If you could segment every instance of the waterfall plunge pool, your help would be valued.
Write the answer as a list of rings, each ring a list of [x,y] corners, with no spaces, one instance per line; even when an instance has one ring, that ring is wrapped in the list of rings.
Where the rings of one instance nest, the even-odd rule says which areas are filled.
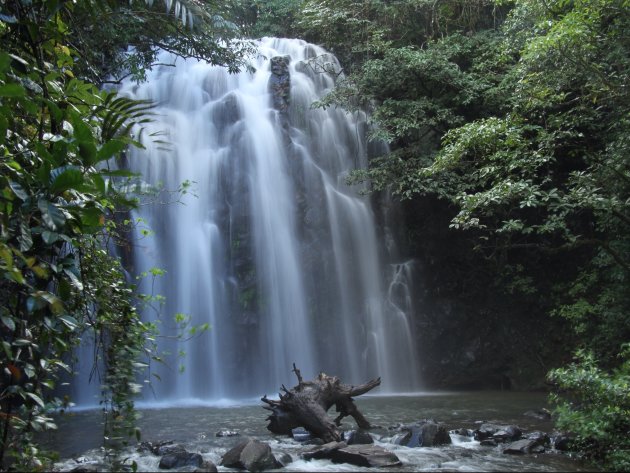
[[[357,405],[375,428],[371,432],[377,444],[395,453],[404,464],[394,471],[597,471],[596,469],[568,455],[550,450],[543,454],[515,455],[502,454],[501,447],[485,447],[470,438],[451,434],[453,444],[449,446],[412,448],[395,445],[386,441],[395,434],[389,427],[429,418],[444,423],[449,430],[464,428],[475,429],[483,422],[518,425],[525,433],[537,430],[550,433],[554,427],[551,421],[541,420],[524,415],[526,411],[538,410],[546,405],[546,394],[509,392],[480,391],[474,392],[425,393],[402,395],[366,395],[356,398]],[[277,471],[380,471],[346,464],[334,464],[327,460],[301,461],[299,454],[308,448],[289,438],[271,435],[266,429],[266,413],[260,402],[249,400],[241,403],[225,401],[214,406],[160,407],[140,408],[139,426],[142,432],[142,440],[153,442],[171,440],[184,445],[188,451],[200,453],[204,459],[219,465],[223,454],[246,436],[269,443],[276,457],[288,452],[294,462]],[[55,465],[59,471],[69,471],[87,463],[102,464],[102,449],[103,416],[99,410],[83,410],[75,412],[70,411],[58,417],[59,430],[46,433],[45,445],[59,452],[62,460]],[[123,452],[121,457],[137,463],[139,471],[157,471],[160,458],[149,453],[139,453],[133,445]],[[216,433],[222,430],[238,431],[239,437],[216,437]],[[346,418],[342,424],[345,431],[357,428],[351,418]],[[238,471],[218,466],[219,471]],[[167,471],[191,471],[184,468]]]

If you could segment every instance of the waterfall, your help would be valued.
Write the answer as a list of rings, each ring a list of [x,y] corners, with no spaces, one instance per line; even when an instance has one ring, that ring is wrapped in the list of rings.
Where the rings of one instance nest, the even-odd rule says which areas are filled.
[[[157,266],[167,272],[159,278],[146,278],[141,290],[166,297],[160,314],[147,308],[143,317],[158,321],[161,333],[160,350],[170,353],[165,364],[151,367],[160,378],[144,398],[164,401],[236,399],[275,393],[282,384],[291,385],[293,361],[307,379],[322,371],[339,376],[348,384],[357,384],[381,375],[383,392],[419,389],[416,358],[408,307],[391,301],[392,284],[401,284],[401,273],[391,274],[369,199],[344,182],[349,171],[368,164],[365,142],[366,116],[337,108],[315,109],[310,106],[334,86],[335,76],[324,63],[341,70],[335,58],[323,49],[300,40],[263,38],[252,71],[233,74],[200,61],[176,59],[163,52],[160,65],[150,70],[146,83],[125,82],[120,93],[156,103],[154,121],[146,126],[143,150],[130,151],[129,166],[151,184],[163,183],[164,189],[176,189],[183,181],[192,181],[192,191],[182,196],[181,203],[142,205],[133,218],[142,218],[155,234],[136,235],[130,272],[139,274]],[[290,81],[286,103],[270,92],[271,58],[286,57]],[[211,329],[184,342],[167,336],[177,330],[172,316],[176,313],[189,315],[193,324],[209,323]],[[161,131],[168,147],[145,137]]]

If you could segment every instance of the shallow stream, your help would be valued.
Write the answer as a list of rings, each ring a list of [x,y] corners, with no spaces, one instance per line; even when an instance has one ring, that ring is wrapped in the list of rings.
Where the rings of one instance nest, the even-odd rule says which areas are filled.
[[[387,442],[396,432],[387,428],[428,418],[444,423],[449,430],[463,428],[475,429],[483,422],[518,425],[525,433],[536,430],[551,433],[553,422],[524,415],[526,411],[536,411],[546,406],[546,395],[541,393],[485,392],[432,393],[392,396],[362,396],[356,399],[358,407],[375,427],[371,432],[377,444],[395,453],[404,464],[395,471],[597,471],[590,466],[569,455],[550,450],[543,454],[515,455],[503,454],[501,447],[484,447],[470,437],[451,434],[453,445],[442,447],[407,448]],[[298,454],[308,448],[289,438],[271,435],[266,429],[266,412],[257,399],[247,402],[235,403],[227,401],[205,405],[169,407],[153,407],[140,404],[142,440],[153,441],[172,440],[185,446],[188,451],[201,453],[204,458],[219,465],[222,455],[245,436],[268,442],[277,458],[284,453],[290,454],[294,461],[286,467],[276,471],[370,471],[370,469],[346,464],[334,464],[327,460],[302,461]],[[101,441],[103,429],[102,414],[96,409],[63,414],[59,419],[59,430],[48,435],[47,444],[60,453],[62,460],[55,466],[62,471],[69,471],[81,465],[102,463]],[[139,453],[131,447],[121,456],[137,463],[139,471],[157,471],[160,458],[149,453]],[[240,435],[236,437],[217,437],[216,433],[223,430],[237,431]],[[352,418],[346,418],[341,426],[347,431],[356,427]],[[236,471],[219,466],[219,471]],[[191,471],[189,468],[169,471]]]

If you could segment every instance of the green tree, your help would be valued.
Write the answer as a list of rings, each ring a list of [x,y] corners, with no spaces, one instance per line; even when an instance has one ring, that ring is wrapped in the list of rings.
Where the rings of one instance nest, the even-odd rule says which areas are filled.
[[[164,12],[158,15],[150,5],[91,1],[3,1],[0,12],[0,217],[0,369],[0,467],[29,470],[48,469],[47,456],[34,441],[34,432],[57,427],[49,412],[68,401],[55,398],[55,388],[61,372],[71,370],[68,361],[81,336],[95,339],[95,357],[106,369],[101,377],[109,446],[116,446],[138,432],[134,428],[133,396],[138,390],[138,378],[152,355],[156,327],[141,320],[136,307],[148,298],[134,293],[133,287],[126,281],[118,258],[107,250],[125,228],[117,214],[127,212],[137,204],[137,197],[127,194],[129,180],[137,177],[124,170],[112,169],[111,163],[122,155],[128,146],[142,146],[129,132],[142,133],[142,125],[150,120],[151,104],[119,97],[113,92],[98,90],[103,77],[126,69],[138,78],[154,58],[158,46],[237,69],[241,64],[243,49],[229,49],[234,31],[216,15],[211,18],[217,35],[231,30],[224,45],[216,35],[211,43],[202,43],[210,37],[207,30],[193,28],[184,3],[176,4],[177,17]],[[135,55],[143,53],[140,43],[148,54],[137,60],[119,50],[129,38],[108,39],[109,34],[117,36],[123,24],[139,34]],[[122,60],[105,68],[94,60],[96,50]]]
[[[630,298],[627,290],[630,267],[630,238],[629,98],[630,2],[623,0],[521,0],[496,2],[344,2],[308,1],[302,23],[306,32],[340,49],[347,75],[319,105],[367,108],[377,128],[372,138],[387,140],[392,151],[371,161],[369,169],[354,173],[353,181],[369,180],[374,190],[386,189],[426,210],[434,206],[451,215],[450,231],[461,231],[459,261],[464,267],[495,274],[484,279],[501,294],[535,294],[531,312],[567,322],[574,332],[565,339],[583,351],[574,364],[552,372],[549,378],[578,399],[572,404],[559,401],[559,425],[568,428],[576,420],[580,445],[598,444],[592,456],[610,468],[627,466],[627,445],[619,435],[628,425],[612,421],[615,404],[599,387],[610,384],[627,393],[627,352],[622,351],[630,339]],[[424,227],[444,219],[423,214]],[[401,18],[398,35],[387,22]],[[426,229],[423,236],[437,238]],[[419,25],[414,31],[406,21]]]

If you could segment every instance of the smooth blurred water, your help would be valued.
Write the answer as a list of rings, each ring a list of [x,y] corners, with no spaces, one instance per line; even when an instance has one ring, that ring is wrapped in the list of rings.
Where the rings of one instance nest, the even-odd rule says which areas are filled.
[[[166,362],[151,369],[162,381],[143,393],[146,403],[216,401],[225,398],[246,398],[276,389],[287,379],[295,362],[305,377],[314,377],[321,371],[335,374],[351,385],[382,375],[382,389],[390,393],[422,389],[411,320],[409,263],[392,261],[395,246],[389,231],[377,225],[370,199],[344,181],[350,170],[367,166],[366,117],[362,112],[349,113],[339,108],[311,108],[312,103],[331,90],[341,69],[335,57],[319,47],[300,40],[265,38],[258,43],[259,55],[252,61],[255,71],[229,75],[226,69],[194,60],[181,60],[164,52],[144,83],[123,82],[120,94],[155,102],[153,121],[135,132],[147,149],[131,149],[127,158],[129,167],[148,182],[172,191],[188,180],[192,185],[179,203],[144,201],[133,217],[155,232],[147,237],[139,228],[127,264],[130,275],[149,274],[139,286],[140,292],[166,298],[158,314],[153,303],[142,316],[159,324],[159,354]],[[284,113],[274,108],[269,87],[271,57],[289,57],[290,105]],[[83,406],[97,405],[98,379],[89,386],[85,373],[79,374],[72,400]],[[212,329],[183,343],[174,336],[178,331],[173,315],[183,312],[193,325],[209,324]],[[153,279],[152,268],[166,270],[164,275]],[[154,134],[169,144],[155,142]]]
[[[452,435],[453,444],[445,447],[407,448],[388,443],[393,433],[388,427],[428,418],[445,423],[449,429],[468,428],[474,429],[483,421],[501,424],[515,424],[526,432],[537,430],[551,433],[552,421],[543,421],[523,415],[527,411],[539,409],[546,406],[546,395],[540,393],[486,392],[457,393],[421,393],[398,396],[365,395],[356,399],[357,405],[374,427],[371,432],[378,439],[377,444],[395,453],[404,464],[395,471],[596,471],[567,455],[555,452],[518,456],[503,454],[500,447],[482,447],[471,438]],[[333,464],[327,460],[304,461],[299,458],[299,453],[307,448],[286,437],[271,435],[266,429],[266,412],[258,400],[230,405],[227,399],[218,406],[142,409],[140,423],[144,441],[173,440],[186,446],[189,451],[201,453],[204,458],[219,464],[222,455],[246,435],[270,443],[275,456],[288,452],[295,461],[280,471],[370,471],[347,464]],[[65,472],[79,465],[75,458],[96,462],[101,457],[99,436],[103,433],[101,414],[93,410],[61,415],[59,432],[48,435],[47,444],[60,451],[65,460],[57,465]],[[131,447],[122,456],[138,463],[140,471],[156,471],[160,458],[149,454],[139,454]],[[241,437],[219,438],[215,433],[221,430],[236,430]],[[346,418],[342,425],[345,430],[356,428],[352,419]],[[219,471],[231,471],[220,466]]]

